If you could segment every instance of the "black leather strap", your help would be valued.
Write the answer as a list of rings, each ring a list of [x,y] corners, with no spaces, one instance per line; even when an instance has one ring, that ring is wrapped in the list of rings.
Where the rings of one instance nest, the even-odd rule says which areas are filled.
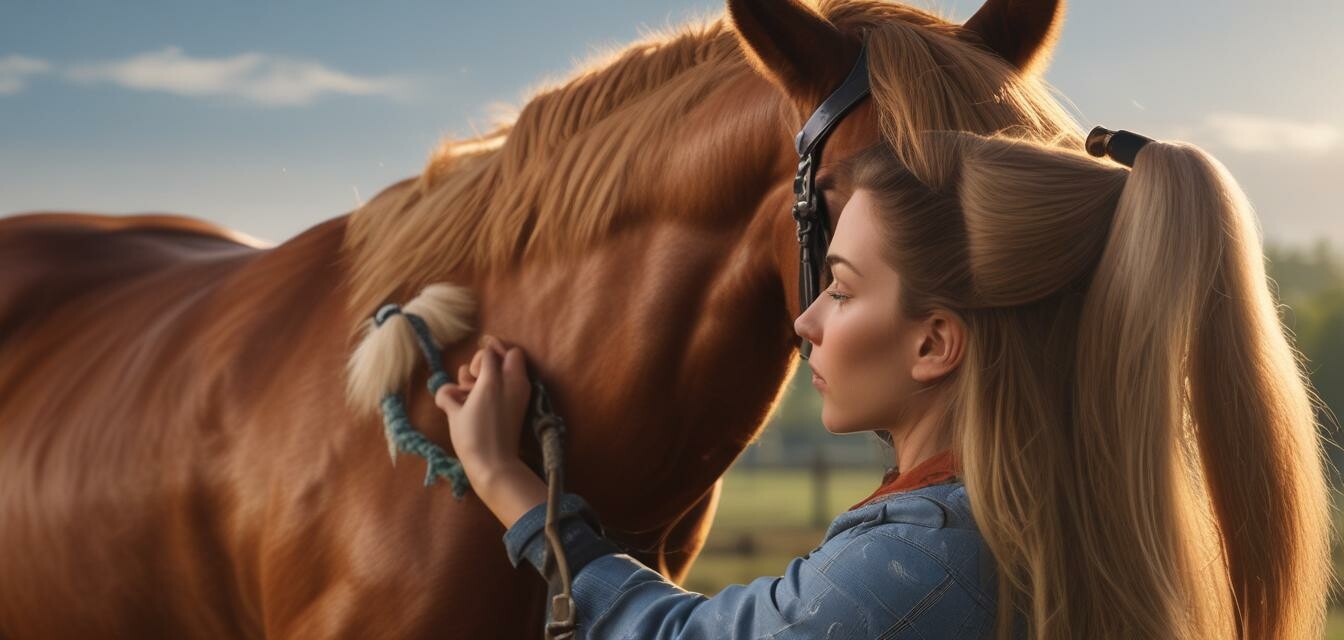
[[[814,112],[797,135],[795,141],[795,145],[800,157],[813,152],[815,147],[820,145],[848,111],[871,92],[867,64],[867,50],[865,42],[853,67],[844,81]]]
[[[799,281],[800,315],[819,295],[821,265],[830,242],[829,217],[824,201],[815,191],[815,175],[821,161],[821,151],[825,141],[843,118],[859,101],[870,94],[870,88],[865,41],[851,70],[840,86],[825,99],[809,118],[795,138],[795,144],[800,160],[794,182],[794,202],[792,214],[797,224],[797,235],[800,248]],[[810,356],[811,343],[804,338],[800,345],[800,355],[805,361]]]

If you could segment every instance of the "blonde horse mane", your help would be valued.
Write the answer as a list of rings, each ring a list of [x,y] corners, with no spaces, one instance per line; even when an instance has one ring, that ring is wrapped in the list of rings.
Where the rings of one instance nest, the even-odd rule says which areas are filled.
[[[427,283],[417,278],[466,271],[483,272],[524,259],[554,259],[607,234],[626,195],[639,189],[623,172],[626,160],[674,134],[676,118],[730,72],[723,68],[736,65],[747,73],[734,34],[721,20],[698,20],[665,32],[655,32],[621,50],[595,55],[559,87],[540,86],[514,121],[499,123],[492,131],[469,139],[440,141],[420,176],[389,187],[349,216],[342,252],[351,267],[349,309],[366,317],[400,291],[423,285],[425,291],[404,309],[424,316],[442,347],[470,335],[475,304],[470,290],[450,283]],[[378,329],[369,319],[357,327],[364,332],[347,365],[347,401],[360,413],[373,410],[384,393],[404,386],[414,369],[417,350],[414,336],[404,319],[394,319]]]
[[[475,311],[475,298],[467,288],[444,283],[428,285],[416,298],[401,306],[403,313],[392,315],[380,327],[371,317],[362,324],[364,335],[347,362],[346,396],[349,406],[362,416],[372,411],[387,393],[398,391],[410,378],[420,352],[414,331],[404,314],[411,314],[422,317],[438,347],[454,343],[470,334],[473,329],[470,320]]]
[[[655,147],[671,145],[679,115],[720,84],[731,66],[748,73],[732,31],[721,20],[683,25],[670,33],[654,34],[619,51],[600,54],[581,65],[573,77],[558,87],[543,86],[528,100],[516,119],[475,138],[441,141],[420,176],[393,186],[350,214],[343,248],[352,266],[350,308],[366,314],[398,290],[427,284],[414,278],[462,272],[482,273],[521,260],[562,258],[606,235],[625,203],[643,187],[627,170],[629,160]]]

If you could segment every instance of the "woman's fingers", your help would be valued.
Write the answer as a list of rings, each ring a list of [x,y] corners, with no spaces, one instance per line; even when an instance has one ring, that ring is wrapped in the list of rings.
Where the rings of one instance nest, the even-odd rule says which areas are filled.
[[[479,378],[483,361],[487,353],[494,353],[502,361],[507,353],[508,349],[500,339],[492,335],[486,334],[481,337],[479,343],[479,347],[473,357],[469,367],[469,371],[474,378]]]
[[[482,350],[482,354],[480,373],[477,377],[476,381],[476,385],[484,388],[493,389],[498,384],[500,372],[500,360],[497,354],[492,350]]]
[[[472,378],[478,378],[480,375],[480,371],[481,365],[486,349],[482,348],[476,351],[469,365],[468,371]]]
[[[517,395],[519,388],[523,388],[525,393],[530,394],[530,383],[527,377],[525,357],[520,347],[507,347],[504,342],[495,336],[486,334],[480,340],[481,347],[474,353],[470,363],[459,366],[457,373],[458,385],[463,392],[469,391],[478,384],[484,384],[486,366],[493,366],[496,376],[491,385],[499,384],[502,378],[503,386],[512,387],[511,393]]]
[[[518,350],[515,348],[508,349],[500,356],[500,370],[506,385],[513,383],[520,372],[520,363],[517,354]]]
[[[521,349],[515,347],[507,350],[503,355],[502,370],[506,376],[516,375],[518,373],[524,373],[524,364]]]
[[[523,353],[520,348],[514,347],[507,351],[502,364],[502,372],[510,391],[515,397],[519,395],[526,397],[530,392],[530,383]]]
[[[502,363],[507,351],[501,340],[492,335],[485,335],[481,341],[481,353],[490,353],[494,355],[498,358],[498,362],[502,365]]]

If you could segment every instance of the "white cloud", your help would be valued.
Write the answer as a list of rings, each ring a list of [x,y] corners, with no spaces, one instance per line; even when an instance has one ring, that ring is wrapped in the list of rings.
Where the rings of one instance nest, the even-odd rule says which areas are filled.
[[[16,94],[24,89],[29,76],[47,71],[50,66],[46,61],[19,55],[9,55],[0,58],[0,95]]]
[[[1338,127],[1325,122],[1303,122],[1269,116],[1219,112],[1207,115],[1197,129],[1199,134],[1235,151],[1258,153],[1289,152],[1294,153],[1323,153],[1332,149],[1340,140],[1340,131]]]
[[[70,79],[83,82],[109,82],[131,89],[166,92],[193,97],[230,96],[263,105],[278,106],[306,105],[321,94],[394,95],[404,90],[405,80],[394,77],[360,77],[328,68],[318,63],[253,52],[222,58],[197,58],[184,54],[180,48],[171,46],[159,51],[148,52],[117,61],[81,65],[71,68],[66,74]]]

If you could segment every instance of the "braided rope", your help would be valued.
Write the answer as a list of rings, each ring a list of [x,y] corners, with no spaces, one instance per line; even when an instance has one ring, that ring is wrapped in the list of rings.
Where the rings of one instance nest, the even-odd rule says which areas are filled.
[[[458,459],[448,455],[444,449],[426,437],[412,424],[400,393],[393,391],[384,395],[379,404],[384,423],[384,432],[389,444],[389,452],[394,460],[397,451],[420,456],[426,460],[427,468],[424,486],[431,486],[440,478],[446,478],[451,484],[454,497],[461,500],[470,486],[463,467]],[[443,368],[441,351],[435,343],[427,325],[419,315],[405,312],[397,304],[388,304],[379,308],[373,318],[376,325],[380,326],[394,315],[402,315],[414,330],[418,343],[431,371],[427,386],[431,394],[435,394],[440,387],[451,382],[451,378]]]

